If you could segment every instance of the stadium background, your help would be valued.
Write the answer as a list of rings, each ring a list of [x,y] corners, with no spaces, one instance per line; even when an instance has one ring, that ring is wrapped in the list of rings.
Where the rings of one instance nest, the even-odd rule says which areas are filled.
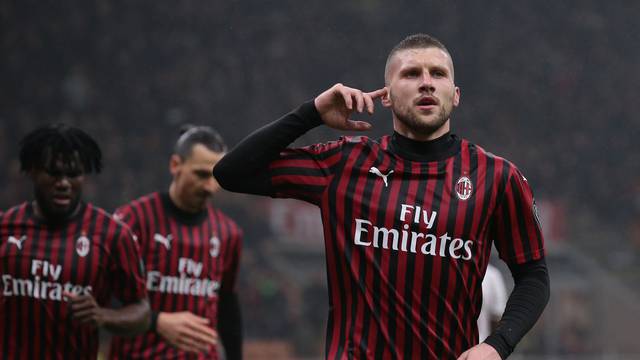
[[[533,186],[542,210],[553,295],[543,318],[519,346],[513,359],[631,359],[640,356],[637,328],[640,318],[640,171],[639,128],[640,2],[636,1],[390,1],[375,0],[275,1],[159,1],[137,2],[114,0],[45,2],[27,1],[0,1],[0,164],[0,209],[30,197],[31,185],[18,171],[17,139],[39,124],[62,121],[80,126],[98,138],[105,154],[105,172],[89,181],[86,198],[108,209],[150,191],[167,188],[169,151],[182,123],[210,124],[218,129],[232,146],[254,129],[278,117],[336,82],[371,90],[383,84],[382,70],[388,50],[404,36],[418,31],[436,35],[450,48],[456,65],[456,81],[462,90],[462,105],[453,115],[453,131],[518,164]],[[294,201],[280,201],[223,193],[215,200],[247,231],[239,290],[242,298],[247,358],[313,359],[322,357],[326,302],[323,247],[316,209]],[[374,137],[391,131],[389,111],[381,110],[372,119]],[[302,137],[298,145],[336,138],[339,133],[321,127]]]

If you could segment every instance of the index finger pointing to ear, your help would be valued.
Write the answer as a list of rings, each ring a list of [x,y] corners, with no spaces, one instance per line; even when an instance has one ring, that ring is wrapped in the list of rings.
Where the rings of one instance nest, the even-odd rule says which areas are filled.
[[[379,98],[383,96],[387,93],[387,88],[385,87],[382,88],[368,93],[366,94],[371,97],[373,99]]]

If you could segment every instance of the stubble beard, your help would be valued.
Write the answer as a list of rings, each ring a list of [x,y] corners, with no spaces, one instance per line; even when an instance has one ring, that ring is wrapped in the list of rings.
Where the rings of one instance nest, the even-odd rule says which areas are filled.
[[[451,111],[439,106],[437,110],[438,114],[436,118],[428,122],[420,119],[420,116],[414,112],[412,108],[398,109],[393,111],[397,119],[412,132],[422,135],[427,136],[432,134],[441,128],[446,123],[450,116]]]

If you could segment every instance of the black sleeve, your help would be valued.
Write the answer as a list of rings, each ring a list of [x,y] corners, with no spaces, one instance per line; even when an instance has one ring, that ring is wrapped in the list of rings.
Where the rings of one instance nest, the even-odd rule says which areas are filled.
[[[513,351],[516,345],[533,326],[541,315],[549,299],[550,293],[550,285],[547,267],[544,259],[533,261],[518,265],[509,265],[515,283],[514,288],[509,298],[503,315],[496,328],[484,342],[496,349],[502,359],[506,359]]]
[[[221,292],[218,307],[218,333],[222,342],[227,360],[238,360],[242,359],[242,323],[241,312],[237,294],[234,292]]]
[[[299,108],[279,119],[257,130],[244,139],[220,160],[213,169],[213,174],[222,187],[229,191],[261,195],[268,195],[272,193],[268,167],[271,161],[275,160],[281,151],[303,134],[323,123],[316,109],[313,100],[302,104]]]

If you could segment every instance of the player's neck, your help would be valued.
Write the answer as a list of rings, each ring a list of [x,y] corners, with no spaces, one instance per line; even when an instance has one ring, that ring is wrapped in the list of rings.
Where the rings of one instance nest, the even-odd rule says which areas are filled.
[[[411,139],[395,131],[391,139],[391,149],[403,157],[413,161],[439,161],[454,155],[458,153],[460,149],[460,139],[456,136],[448,132],[439,137],[432,140],[422,141]]]

